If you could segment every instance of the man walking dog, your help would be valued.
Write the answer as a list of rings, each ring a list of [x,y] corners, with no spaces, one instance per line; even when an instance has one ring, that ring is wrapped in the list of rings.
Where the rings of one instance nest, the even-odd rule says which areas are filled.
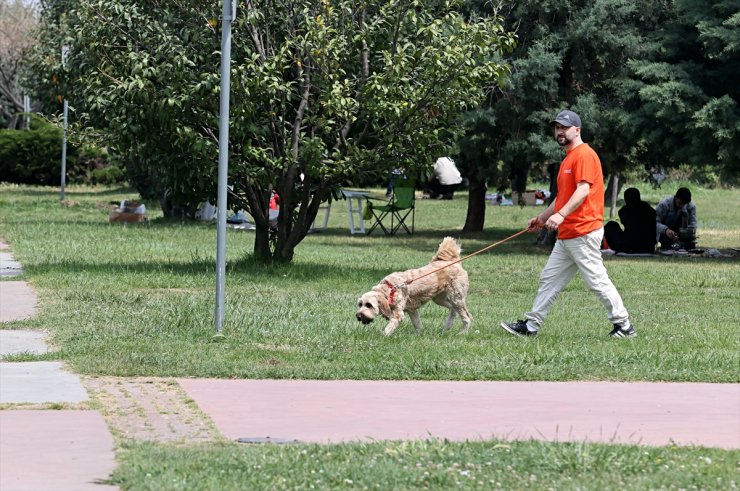
[[[545,228],[558,231],[558,239],[540,276],[539,288],[531,311],[525,314],[525,319],[510,323],[502,322],[500,326],[510,333],[520,337],[537,335],[557,297],[577,272],[581,273],[588,288],[595,293],[606,309],[609,320],[614,327],[609,336],[617,338],[636,337],[636,332],[629,320],[628,314],[619,293],[609,278],[600,251],[603,236],[604,186],[600,159],[594,150],[581,140],[581,119],[574,111],[564,110],[551,122],[557,142],[566,150],[566,157],[561,163],[557,178],[558,193],[556,199],[541,213],[527,222],[531,230]]]

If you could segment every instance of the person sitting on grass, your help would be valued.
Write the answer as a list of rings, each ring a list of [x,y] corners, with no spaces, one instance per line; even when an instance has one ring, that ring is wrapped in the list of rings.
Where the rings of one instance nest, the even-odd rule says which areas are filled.
[[[674,196],[665,197],[656,207],[656,234],[660,241],[662,249],[669,249],[675,244],[679,243],[679,236],[680,228],[692,228],[696,229],[697,225],[696,207],[692,200],[692,195],[688,188],[683,187],[678,189]]]
[[[656,241],[655,225],[656,221],[656,211],[646,202],[641,200],[641,196],[639,190],[635,188],[629,188],[624,193],[625,204],[618,212],[624,231],[616,221],[609,221],[604,228],[605,238],[609,248],[617,252],[632,253],[654,253]]]

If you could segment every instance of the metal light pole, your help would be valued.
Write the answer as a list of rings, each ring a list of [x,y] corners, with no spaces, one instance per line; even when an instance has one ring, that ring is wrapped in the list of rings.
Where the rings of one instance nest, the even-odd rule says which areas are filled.
[[[64,201],[65,197],[66,171],[67,141],[68,115],[68,103],[65,96],[63,103],[63,124],[62,147],[61,172],[60,201]],[[64,44],[61,48],[61,52],[62,68],[64,69],[70,48],[70,47]]]
[[[64,201],[65,197],[66,171],[67,142],[68,113],[68,103],[66,99],[64,99],[63,104],[63,125],[62,146],[61,169],[61,180],[60,197],[60,201]]]
[[[30,98],[27,94],[23,96],[24,118],[24,129],[28,130],[29,128],[30,130],[30,115],[29,117],[30,109]]]
[[[222,336],[224,311],[226,236],[227,188],[229,136],[230,67],[231,49],[231,25],[236,13],[236,0],[223,0],[223,6],[222,15],[223,19],[221,43],[220,94],[219,135],[218,191],[217,198],[217,255],[215,325],[216,336]]]

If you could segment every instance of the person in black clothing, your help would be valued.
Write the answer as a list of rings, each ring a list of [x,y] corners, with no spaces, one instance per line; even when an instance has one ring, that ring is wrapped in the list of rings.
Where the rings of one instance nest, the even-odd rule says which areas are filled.
[[[629,188],[624,193],[625,205],[618,212],[620,220],[624,227],[624,231],[616,221],[609,221],[604,228],[604,235],[609,248],[617,252],[634,253],[655,253],[656,233],[655,226],[656,212],[649,204],[641,200],[639,189]]]

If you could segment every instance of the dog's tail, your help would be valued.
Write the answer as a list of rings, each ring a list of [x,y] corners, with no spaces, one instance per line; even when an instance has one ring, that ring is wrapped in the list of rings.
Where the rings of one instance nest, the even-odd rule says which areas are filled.
[[[441,261],[453,261],[459,259],[461,251],[461,246],[451,237],[445,237],[441,243],[435,255],[432,259],[434,261],[440,260]]]

